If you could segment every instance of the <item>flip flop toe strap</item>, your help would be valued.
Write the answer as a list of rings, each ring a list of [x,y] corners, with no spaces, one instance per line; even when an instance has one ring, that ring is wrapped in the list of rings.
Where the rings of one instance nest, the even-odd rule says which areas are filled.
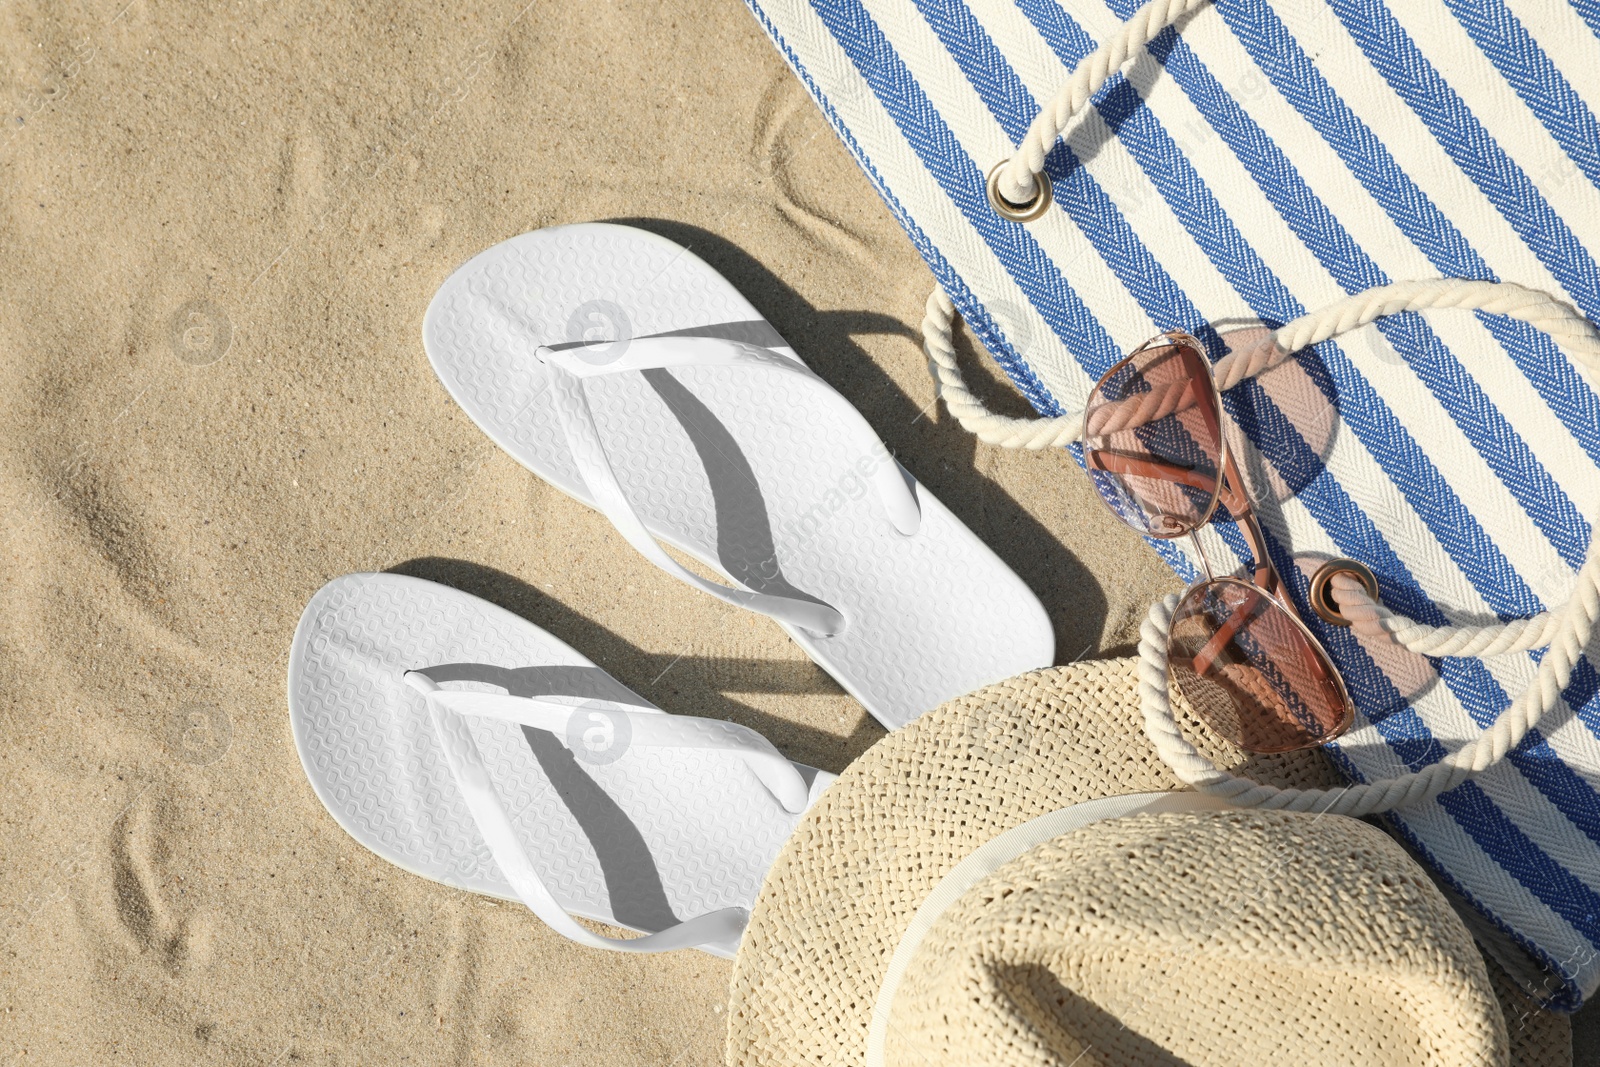
[[[753,610],[812,632],[829,636],[842,632],[846,624],[842,613],[825,603],[731,587],[699,576],[675,560],[650,532],[625,493],[610,461],[580,379],[561,368],[552,365],[550,387],[572,456],[599,510],[608,518],[628,543],[653,564],[680,580],[727,603]]]
[[[586,379],[614,374],[680,367],[743,367],[790,375],[814,387],[843,418],[845,440],[837,443],[856,457],[852,476],[866,478],[873,486],[891,525],[902,536],[913,536],[920,527],[920,506],[900,468],[860,413],[802,363],[759,346],[721,338],[672,336],[640,337],[558,349],[538,345],[539,333],[515,308],[486,296],[480,308],[498,323],[546,369],[551,398],[575,464],[597,506],[636,550],[665,572],[710,595],[820,636],[841,634],[849,623],[837,608],[814,599],[738,588],[703,578],[678,563],[655,538],[629,500],[614,469],[583,384]]]
[[[590,708],[551,701],[490,693],[444,690],[424,674],[411,670],[403,680],[424,695],[432,723],[466,805],[493,858],[519,899],[552,930],[586,946],[626,952],[660,952],[692,946],[734,951],[750,916],[746,908],[732,907],[704,913],[657,932],[634,938],[608,938],[588,930],[565,911],[539,876],[490,777],[486,763],[466,722],[469,715],[500,719],[570,737]],[[795,814],[807,807],[810,790],[799,771],[761,735],[736,724],[650,712],[634,713],[612,706],[603,711],[614,724],[625,723],[629,746],[736,751],[783,807]]]
[[[584,379],[632,371],[705,366],[759,368],[811,383],[848,414],[845,420],[847,440],[842,444],[860,455],[856,467],[863,466],[893,527],[904,536],[916,533],[921,519],[914,495],[897,465],[860,414],[800,362],[756,346],[717,338],[656,337],[631,339],[620,351],[608,350],[606,363],[586,360],[584,348],[560,351],[540,347],[535,354],[549,371],[552,397],[575,462],[598,506],[634,548],[662,569],[712,596],[823,636],[841,634],[848,622],[836,608],[818,601],[735,588],[697,576],[673,559],[650,533],[628,499],[613,468],[583,385]]]
[[[921,516],[914,492],[872,427],[854,406],[799,360],[753,343],[706,336],[656,336],[634,338],[622,343],[536,349],[536,357],[548,366],[557,367],[581,380],[600,376],[647,370],[698,367],[736,367],[758,369],[786,376],[811,388],[828,407],[842,419],[840,448],[870,464],[870,471],[860,472],[872,485],[889,521],[902,536],[914,536],[919,529]],[[591,350],[605,353],[599,359],[591,355]]]

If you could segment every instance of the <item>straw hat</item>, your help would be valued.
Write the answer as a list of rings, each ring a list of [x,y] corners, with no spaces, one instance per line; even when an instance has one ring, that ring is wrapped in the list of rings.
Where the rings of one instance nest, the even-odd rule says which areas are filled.
[[[1087,663],[1024,675],[947,704],[879,743],[846,771],[799,825],[768,875],[734,965],[727,1051],[729,1065],[843,1064],[940,1065],[1318,1063],[1507,1064],[1508,1028],[1483,961],[1458,916],[1419,866],[1379,829],[1346,817],[1229,809],[1182,789],[1140,730],[1134,660]],[[1335,776],[1315,752],[1251,757],[1213,741],[1206,754],[1220,765],[1286,786],[1330,785]],[[1570,1063],[1557,1032],[1511,1002],[1520,1063]],[[1190,737],[1207,736],[1191,719]]]

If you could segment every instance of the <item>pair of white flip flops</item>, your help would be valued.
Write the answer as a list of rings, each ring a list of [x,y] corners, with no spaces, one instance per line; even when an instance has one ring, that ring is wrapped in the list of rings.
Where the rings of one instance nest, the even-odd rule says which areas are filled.
[[[664,570],[712,595],[770,616],[889,729],[953,697],[1053,661],[1053,633],[1041,604],[1012,572],[893,459],[856,409],[815,374],[737,291],[702,260],[666,239],[632,227],[587,223],[528,233],[478,255],[444,283],[425,316],[424,344],[440,380],[483,430],[529,469],[607,516],[634,547]],[[361,843],[398,866],[448,885],[525,903],[556,931],[585,944],[637,952],[691,946],[731,957],[767,869],[800,816],[834,776],[784,759],[763,736],[730,723],[666,714],[542,629],[473,595],[394,573],[336,578],[311,598],[292,641],[288,700],[297,748],[314,789],[338,822]],[[724,574],[731,584],[707,581],[672,559],[665,542]],[[646,934],[623,940],[600,937],[571,918],[575,914]]]

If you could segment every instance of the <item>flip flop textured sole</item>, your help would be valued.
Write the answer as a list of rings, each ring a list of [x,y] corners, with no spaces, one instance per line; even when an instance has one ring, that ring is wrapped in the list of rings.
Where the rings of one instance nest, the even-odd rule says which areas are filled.
[[[742,368],[686,367],[587,378],[584,390],[623,490],[652,533],[753,588],[780,593],[799,591],[839,608],[849,621],[845,633],[822,639],[790,626],[789,633],[885,724],[895,727],[951,697],[1052,662],[1055,639],[1043,607],[1015,574],[924,488],[916,487],[922,527],[910,538],[895,531],[868,478],[877,464],[895,462],[886,452],[851,454],[846,412],[791,375]],[[604,224],[582,224],[522,234],[477,256],[446,282],[429,308],[424,327],[425,347],[442,382],[482,429],[523,464],[580,501],[594,504],[575,466],[533,348],[697,331],[754,343],[793,356],[781,337],[728,282],[687,250],[644,230]],[[484,309],[491,302],[515,308],[530,336],[520,338]]]
[[[570,647],[511,613],[466,593],[420,579],[390,574],[356,574],[333,580],[312,598],[295,633],[289,664],[289,703],[294,735],[303,766],[318,796],[342,827],[372,852],[409,871],[453,887],[510,900],[515,896],[493,862],[451,775],[421,696],[402,681],[404,671],[420,669],[449,688],[510,689],[514,695],[560,694],[650,706]],[[752,904],[774,856],[795,824],[737,756],[719,752],[620,748],[581,759],[552,734],[489,718],[468,721],[498,792],[538,872],[565,910],[648,933],[707,911]]]

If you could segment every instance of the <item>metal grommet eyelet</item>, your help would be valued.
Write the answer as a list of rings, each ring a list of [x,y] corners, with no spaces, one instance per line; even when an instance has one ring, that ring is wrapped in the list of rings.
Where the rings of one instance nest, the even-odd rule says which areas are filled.
[[[1009,161],[1003,160],[991,169],[986,180],[987,197],[994,210],[1002,217],[1015,222],[1029,222],[1042,217],[1051,205],[1053,197],[1051,180],[1044,172],[1035,176],[1035,194],[1028,202],[1020,204],[1013,203],[1000,194],[998,184],[1000,176]]]
[[[1337,601],[1333,598],[1330,581],[1333,576],[1343,573],[1353,575],[1360,581],[1369,597],[1375,601],[1379,599],[1378,583],[1374,571],[1359,561],[1347,558],[1336,558],[1325,563],[1315,572],[1310,582],[1308,596],[1312,608],[1321,619],[1330,624],[1345,629],[1353,624],[1341,614]]]

